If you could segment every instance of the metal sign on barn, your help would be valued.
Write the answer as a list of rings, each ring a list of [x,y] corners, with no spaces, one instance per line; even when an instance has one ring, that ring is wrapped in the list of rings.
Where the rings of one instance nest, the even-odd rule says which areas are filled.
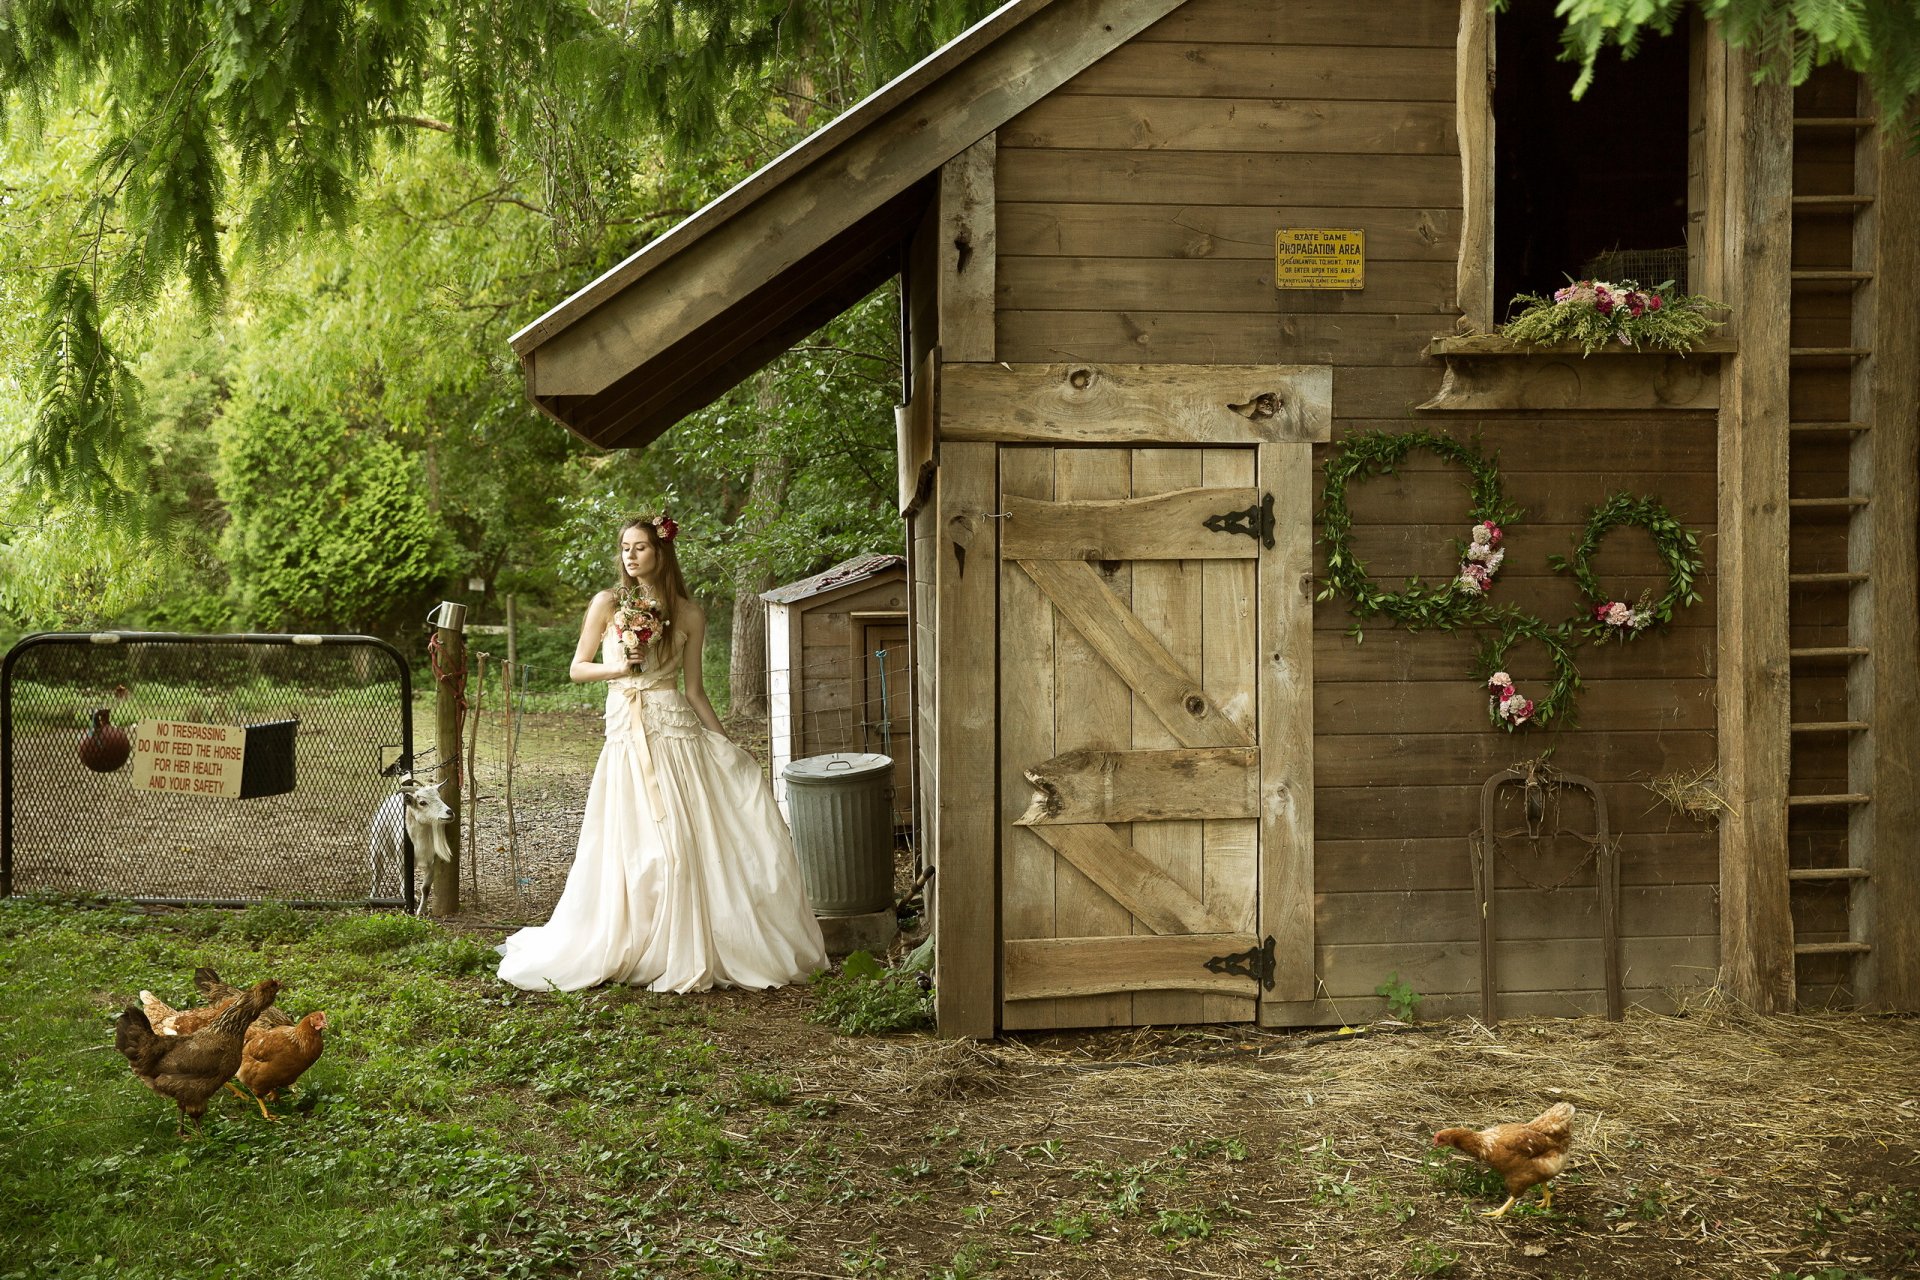
[[[1365,260],[1365,231],[1357,228],[1279,228],[1275,236],[1275,286],[1281,289],[1315,289],[1358,290],[1364,288]]]

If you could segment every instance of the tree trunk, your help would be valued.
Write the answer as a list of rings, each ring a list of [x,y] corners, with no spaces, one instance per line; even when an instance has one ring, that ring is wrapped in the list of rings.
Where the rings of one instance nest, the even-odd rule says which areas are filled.
[[[766,606],[758,594],[774,584],[767,553],[758,549],[759,536],[774,521],[787,496],[794,463],[785,453],[771,450],[757,456],[744,511],[745,537],[740,541],[749,549],[735,566],[730,668],[731,716],[764,719],[768,713],[768,658],[766,640]],[[779,401],[771,375],[763,371],[758,390],[758,410],[769,416],[779,410]]]

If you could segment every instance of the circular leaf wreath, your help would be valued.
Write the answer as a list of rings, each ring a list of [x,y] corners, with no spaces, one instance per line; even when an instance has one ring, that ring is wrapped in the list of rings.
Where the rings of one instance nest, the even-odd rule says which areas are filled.
[[[1511,732],[1530,725],[1544,727],[1565,715],[1567,725],[1573,722],[1573,702],[1582,684],[1572,657],[1570,623],[1552,626],[1511,606],[1495,618],[1500,630],[1482,644],[1475,666],[1476,675],[1488,688],[1490,721],[1496,726]],[[1547,691],[1537,698],[1527,697],[1525,689],[1508,675],[1505,668],[1509,652],[1522,641],[1537,641],[1547,652],[1555,674]]]
[[[1658,500],[1650,496],[1636,498],[1620,491],[1593,510],[1572,557],[1548,556],[1548,564],[1557,572],[1571,571],[1590,609],[1579,629],[1600,644],[1612,639],[1631,640],[1648,628],[1670,624],[1675,609],[1697,603],[1700,598],[1694,585],[1703,568],[1697,534],[1681,525]],[[1606,591],[1592,567],[1592,561],[1607,533],[1626,525],[1646,529],[1667,569],[1668,590],[1656,600],[1646,591],[1636,603],[1614,598]]]
[[[1430,587],[1414,576],[1400,592],[1385,591],[1374,581],[1351,550],[1351,515],[1346,502],[1350,481],[1392,473],[1409,452],[1420,448],[1464,468],[1469,475],[1470,517],[1474,525],[1506,526],[1518,520],[1523,512],[1505,501],[1496,464],[1476,447],[1423,430],[1394,435],[1378,432],[1349,435],[1324,465],[1325,479],[1322,496],[1322,541],[1327,549],[1326,581],[1318,599],[1344,595],[1359,619],[1383,615],[1413,630],[1429,627],[1446,630],[1474,619],[1484,611],[1483,588],[1464,585],[1461,577]],[[1455,540],[1463,561],[1463,579],[1472,543]]]

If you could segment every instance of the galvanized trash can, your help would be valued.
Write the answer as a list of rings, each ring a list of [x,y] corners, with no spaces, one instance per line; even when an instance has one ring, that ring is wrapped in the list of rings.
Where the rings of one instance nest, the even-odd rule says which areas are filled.
[[[812,910],[816,916],[853,916],[883,911],[892,905],[893,879],[892,834],[892,758],[878,753],[834,753],[798,759],[783,768],[792,832]]]

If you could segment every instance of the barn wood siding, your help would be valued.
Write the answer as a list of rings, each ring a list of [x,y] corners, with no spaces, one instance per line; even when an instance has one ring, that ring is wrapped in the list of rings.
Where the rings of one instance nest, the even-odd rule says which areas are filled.
[[[906,612],[908,587],[903,580],[889,579],[812,606],[806,600],[794,605],[798,666],[793,676],[797,717],[795,758],[826,753],[864,750],[858,725],[866,709],[855,705],[854,685],[858,672],[852,667],[852,612]]]
[[[1580,607],[1570,581],[1549,571],[1544,556],[1569,551],[1590,507],[1617,489],[1654,494],[1704,538],[1706,597],[1665,634],[1581,651],[1580,729],[1507,735],[1487,725],[1485,696],[1470,674],[1476,638],[1370,626],[1357,647],[1340,601],[1315,608],[1316,971],[1335,1002],[1282,1006],[1279,1021],[1355,1020],[1379,1009],[1373,989],[1393,971],[1428,998],[1425,1014],[1478,1013],[1478,923],[1470,886],[1467,835],[1479,824],[1479,787],[1489,775],[1553,746],[1553,764],[1599,782],[1621,841],[1623,977],[1628,999],[1666,1005],[1669,989],[1712,981],[1717,963],[1716,837],[1657,802],[1642,782],[1714,761],[1714,580],[1716,425],[1712,413],[1418,416],[1412,410],[1437,390],[1442,371],[1423,346],[1454,323],[1462,192],[1453,109],[1457,8],[1411,0],[1350,7],[1194,0],[999,131],[996,357],[1014,362],[1333,364],[1335,440],[1362,430],[1436,429],[1498,452],[1509,496],[1528,511],[1512,534],[1496,594],[1555,622]],[[1575,1013],[1603,1009],[1599,930],[1590,873],[1553,893],[1527,889],[1502,869],[1499,914],[1503,1013]],[[1417,454],[1397,474],[1354,486],[1355,548],[1382,580],[1451,577],[1469,518],[1456,472]],[[1357,293],[1278,291],[1272,285],[1272,235],[1282,225],[1365,228],[1367,288]],[[1664,587],[1645,537],[1628,530],[1608,540],[1600,568],[1616,596]],[[1523,688],[1539,690],[1545,661],[1521,648],[1508,661]]]

